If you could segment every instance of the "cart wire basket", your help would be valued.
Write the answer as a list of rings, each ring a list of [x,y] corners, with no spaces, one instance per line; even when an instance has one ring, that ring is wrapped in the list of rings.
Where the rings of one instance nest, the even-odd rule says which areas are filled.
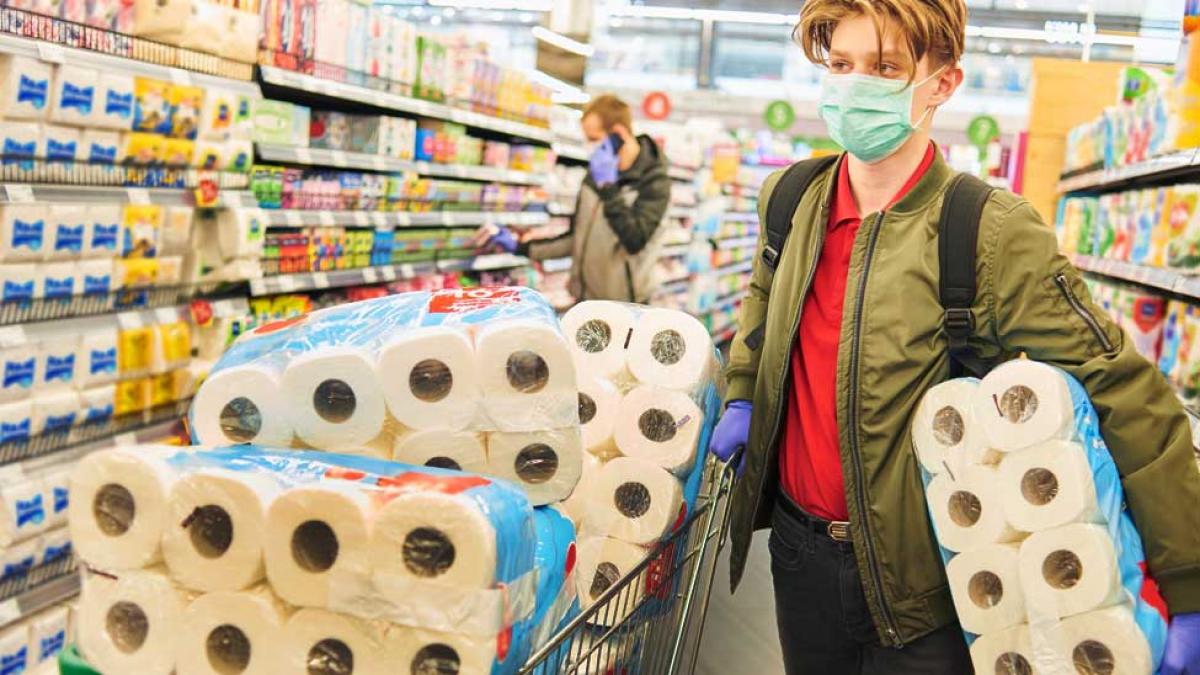
[[[593,580],[587,581],[594,603],[561,628],[518,672],[522,675],[668,675],[694,672],[719,553],[726,540],[736,460],[724,464],[710,456],[705,467],[702,487],[694,509],[669,536],[649,550],[646,559],[622,577],[601,563]]]

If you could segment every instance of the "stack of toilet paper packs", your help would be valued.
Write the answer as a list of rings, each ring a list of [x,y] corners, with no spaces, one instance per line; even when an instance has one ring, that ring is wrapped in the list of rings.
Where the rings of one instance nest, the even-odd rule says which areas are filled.
[[[976,673],[1095,673],[1148,674],[1156,670],[1165,644],[1166,627],[1165,606],[1152,583],[1146,579],[1143,545],[1124,504],[1117,468],[1100,434],[1098,417],[1082,386],[1062,370],[1020,359],[999,366],[982,380],[956,379],[931,389],[922,401],[913,424],[913,441],[926,485],[927,502],[942,551],[958,617],[970,643]]]
[[[104,673],[254,673],[515,672],[532,650],[576,613],[574,525],[554,507],[533,508],[571,495],[582,467],[574,366],[553,312],[541,296],[527,289],[508,288],[404,294],[336,307],[251,331],[231,347],[198,392],[190,417],[196,447],[183,450],[149,447],[92,454],[72,474],[71,534],[78,556],[94,571],[85,582],[78,626],[79,644],[86,658]]]
[[[564,506],[580,530],[578,588],[582,607],[589,607],[615,582],[638,566],[657,542],[682,524],[699,491],[703,450],[718,412],[719,398],[713,381],[718,361],[710,335],[698,320],[681,312],[600,301],[586,301],[575,306],[563,317],[562,326],[574,353],[579,385],[579,412],[585,450],[581,484]],[[620,622],[638,607],[640,598],[622,599],[620,608],[607,607],[591,617],[592,624],[611,625]]]

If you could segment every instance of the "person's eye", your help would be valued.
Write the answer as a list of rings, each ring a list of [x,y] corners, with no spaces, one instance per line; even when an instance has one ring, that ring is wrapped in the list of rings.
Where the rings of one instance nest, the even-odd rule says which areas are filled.
[[[850,64],[847,62],[838,60],[830,63],[829,67],[831,71],[837,73],[846,72],[851,69]]]

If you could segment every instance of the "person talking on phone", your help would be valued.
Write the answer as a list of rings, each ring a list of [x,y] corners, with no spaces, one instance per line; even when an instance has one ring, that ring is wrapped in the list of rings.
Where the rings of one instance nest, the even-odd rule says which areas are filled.
[[[656,272],[661,247],[660,224],[663,220],[670,200],[670,182],[665,155],[649,136],[633,134],[630,107],[616,96],[604,95],[593,99],[583,112],[581,124],[588,143],[595,145],[568,232],[555,238],[521,242],[517,234],[505,227],[486,226],[478,233],[476,241],[538,260],[571,256],[573,261],[568,289],[576,300],[608,300],[646,303],[657,285]]]

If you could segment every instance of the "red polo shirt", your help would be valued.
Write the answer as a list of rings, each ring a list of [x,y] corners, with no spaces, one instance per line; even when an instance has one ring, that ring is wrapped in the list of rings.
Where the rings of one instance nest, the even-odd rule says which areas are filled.
[[[849,181],[848,163],[842,160],[832,201],[826,237],[810,290],[804,301],[801,318],[791,358],[792,383],[788,400],[779,460],[780,482],[786,494],[810,514],[829,520],[849,520],[840,454],[836,385],[839,344],[851,252],[861,220]],[[933,162],[935,149],[931,143],[922,161],[907,182],[891,200],[889,208],[910,191]]]

